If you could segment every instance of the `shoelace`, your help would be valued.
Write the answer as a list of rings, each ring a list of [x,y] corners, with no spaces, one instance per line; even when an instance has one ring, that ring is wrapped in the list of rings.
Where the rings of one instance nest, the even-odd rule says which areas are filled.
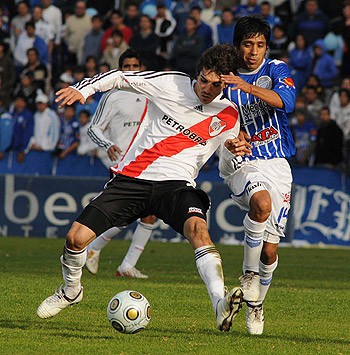
[[[60,288],[56,290],[54,295],[51,296],[47,301],[48,304],[53,304],[57,302],[57,301],[64,300],[64,296]]]

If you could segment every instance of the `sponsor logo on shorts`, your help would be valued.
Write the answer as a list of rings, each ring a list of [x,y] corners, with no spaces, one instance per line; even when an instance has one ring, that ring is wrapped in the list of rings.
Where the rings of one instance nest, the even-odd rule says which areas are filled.
[[[259,182],[255,182],[257,183],[251,184],[249,185],[246,190],[247,194],[250,194],[250,192],[257,188],[262,186],[263,185]]]
[[[282,194],[284,198],[284,201],[282,202],[290,203],[291,199],[291,194],[290,192],[288,193]]]
[[[219,118],[218,116],[213,116],[209,128],[209,135],[212,137],[216,136],[222,132],[222,130],[224,130],[227,125],[227,123]]]
[[[202,209],[201,209],[197,207],[189,207],[188,213],[198,213],[203,215]]]
[[[252,139],[251,137],[251,142],[254,142],[254,146],[257,146],[264,145],[271,142],[272,141],[276,140],[279,136],[279,133],[275,127],[271,126],[272,127],[269,127],[260,131],[253,135]]]
[[[281,224],[276,223],[275,225],[276,229],[280,231],[280,232],[284,232],[285,228],[285,226]]]

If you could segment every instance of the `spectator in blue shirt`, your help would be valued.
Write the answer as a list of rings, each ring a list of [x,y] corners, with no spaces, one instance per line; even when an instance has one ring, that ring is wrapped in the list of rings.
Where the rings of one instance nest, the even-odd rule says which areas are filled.
[[[202,8],[198,6],[193,6],[190,12],[190,16],[197,20],[197,34],[202,36],[204,41],[203,44],[203,51],[213,46],[213,35],[212,28],[207,24],[201,20],[201,16]]]
[[[13,133],[11,143],[9,149],[14,151],[17,155],[17,162],[20,163],[24,162],[26,150],[28,146],[30,140],[33,135],[34,124],[34,120],[32,112],[27,108],[27,102],[25,97],[21,95],[14,97],[14,102],[13,109],[10,113],[12,117],[13,125]]]
[[[222,11],[221,16],[221,23],[217,24],[215,28],[214,35],[214,43],[217,44],[232,44],[232,41],[234,30],[235,25],[233,12],[228,8],[224,8]]]
[[[76,117],[76,111],[74,106],[66,106],[63,115],[63,119],[61,123],[61,131],[58,145],[54,154],[60,159],[66,159],[67,155],[77,150],[80,141],[79,128],[79,123]]]
[[[245,5],[238,5],[235,11],[234,12],[236,18],[238,19],[245,16],[251,15],[255,15],[260,14],[260,7],[257,3],[257,0],[248,0],[247,4]]]

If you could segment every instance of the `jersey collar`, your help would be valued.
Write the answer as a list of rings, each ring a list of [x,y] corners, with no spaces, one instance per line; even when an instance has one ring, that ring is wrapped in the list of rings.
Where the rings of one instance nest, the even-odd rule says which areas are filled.
[[[246,70],[248,69],[241,68],[236,71],[240,74],[248,75],[252,75],[258,73],[262,66],[265,64],[266,60],[265,57],[261,65],[256,69],[252,71]]]

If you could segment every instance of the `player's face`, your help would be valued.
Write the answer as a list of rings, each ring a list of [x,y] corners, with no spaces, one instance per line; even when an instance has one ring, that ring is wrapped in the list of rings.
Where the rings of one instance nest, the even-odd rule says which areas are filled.
[[[195,92],[199,99],[203,104],[208,104],[214,100],[221,92],[225,84],[220,80],[220,76],[213,72],[207,69],[203,68],[197,77],[197,81],[194,88]]]
[[[265,55],[267,51],[267,45],[265,37],[262,35],[256,35],[256,36],[242,40],[242,41],[239,47],[239,52],[240,56],[243,60],[247,69],[250,70],[254,70],[258,68],[262,63],[264,59]]]
[[[141,69],[139,60],[136,58],[126,58],[123,62],[123,64],[121,70],[124,71],[138,71]]]

